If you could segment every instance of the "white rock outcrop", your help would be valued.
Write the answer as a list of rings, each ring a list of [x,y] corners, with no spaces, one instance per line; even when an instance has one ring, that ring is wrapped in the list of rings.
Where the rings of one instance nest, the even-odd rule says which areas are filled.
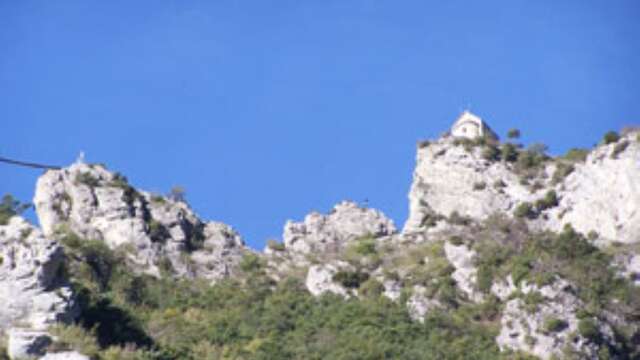
[[[528,189],[520,183],[518,176],[511,171],[508,164],[501,162],[493,162],[483,159],[481,155],[481,148],[477,147],[467,151],[463,146],[457,145],[453,137],[444,137],[418,149],[412,185],[409,195],[409,215],[403,230],[404,234],[425,231],[425,217],[435,214],[449,216],[454,212],[477,219],[483,219],[496,212],[510,212],[519,201],[526,201],[533,198]],[[502,182],[500,186],[493,186],[498,180]]]
[[[501,300],[506,301],[501,320],[501,329],[496,341],[500,348],[528,353],[544,359],[548,359],[556,357],[563,358],[567,350],[573,352],[590,359],[598,357],[598,345],[581,336],[578,330],[579,319],[576,314],[584,305],[574,294],[570,284],[561,279],[557,279],[553,284],[540,287],[524,282],[518,287],[513,284],[513,280],[509,278],[506,284],[494,284],[492,290]],[[613,334],[611,328],[604,324],[599,324],[600,330],[606,341],[612,342]],[[522,297],[535,295],[538,299],[536,305],[528,304]],[[510,298],[515,291],[520,291],[520,296]]]
[[[614,258],[614,260],[617,265],[619,269],[619,273],[622,277],[631,281],[635,286],[640,286],[640,253],[623,253],[621,254],[617,254]]]
[[[614,241],[622,243],[631,243],[640,242],[640,144],[635,137],[638,133],[633,133],[612,144],[598,146],[588,156],[585,162],[575,164],[575,170],[556,188],[560,199],[559,206],[550,211],[549,220],[546,226],[556,231],[561,230],[564,224],[570,223],[577,231],[587,234],[592,231],[598,234],[600,239],[597,244],[606,245]],[[621,148],[624,143],[628,144],[624,150],[614,155],[616,147]]]
[[[41,360],[89,360],[91,359],[87,356],[74,351],[68,351],[66,352],[52,353],[48,353],[43,357],[39,359]]]
[[[334,275],[343,269],[353,270],[352,267],[347,263],[338,261],[332,264],[313,265],[309,268],[306,279],[305,284],[308,290],[312,295],[317,296],[321,295],[327,292],[346,297],[350,297],[350,291],[333,280]]]
[[[293,252],[304,254],[330,252],[335,252],[342,248],[349,240],[368,235],[378,237],[392,234],[397,231],[392,221],[379,211],[374,209],[363,208],[352,202],[345,201],[337,204],[329,214],[325,215],[315,212],[306,216],[303,222],[297,222],[289,221],[285,224],[283,238],[286,249]]]
[[[46,331],[38,330],[30,330],[18,328],[12,328],[8,333],[8,341],[7,354],[10,359],[31,359],[45,355],[47,347],[52,343],[52,339]]]
[[[551,161],[545,165],[535,189],[523,184],[514,170],[515,165],[501,161],[490,161],[482,158],[483,146],[477,146],[466,149],[451,137],[444,137],[419,148],[417,152],[417,162],[409,195],[410,207],[409,216],[402,231],[406,234],[425,232],[428,219],[438,215],[446,217],[455,212],[480,221],[497,212],[512,215],[517,205],[524,202],[533,203],[551,189],[556,192],[560,204],[545,211],[544,215],[531,224],[537,228],[561,231],[566,224],[570,224],[578,231],[585,234],[596,232],[599,238],[598,245],[606,245],[612,242],[633,243],[640,242],[640,143],[637,139],[638,133],[631,133],[612,144],[599,146],[590,152],[584,162],[572,163],[574,170],[558,182],[551,181],[558,162]]]
[[[160,268],[170,268],[174,275],[186,277],[199,277],[216,280],[229,275],[244,253],[244,243],[238,234],[229,226],[216,222],[204,223],[198,218],[186,203],[140,191],[130,186],[124,177],[106,170],[103,166],[76,163],[62,170],[50,170],[38,179],[34,201],[36,211],[45,234],[51,236],[64,227],[85,238],[102,240],[112,249],[122,247],[128,250],[129,260],[136,270],[156,275],[160,274]]]
[[[455,270],[451,276],[455,280],[458,287],[461,290],[467,295],[469,299],[475,302],[479,302],[483,300],[482,294],[476,290],[477,276],[477,268],[475,267],[474,260],[476,256],[476,253],[464,244],[458,245],[454,245],[448,242],[445,242],[444,247],[446,257],[449,262],[454,266]]]
[[[78,309],[74,300],[73,292],[60,271],[64,258],[63,249],[56,241],[46,238],[41,231],[19,216],[13,216],[6,225],[0,226],[0,305],[0,334],[5,333],[8,338],[8,351],[11,358],[20,358],[41,355],[50,339],[46,331],[49,325],[59,322],[70,322],[78,315]]]
[[[412,294],[407,301],[407,309],[411,318],[415,321],[424,322],[425,317],[427,313],[435,309],[442,308],[441,304],[438,300],[434,299],[428,297],[426,293],[426,288],[423,286],[414,286],[413,289]]]

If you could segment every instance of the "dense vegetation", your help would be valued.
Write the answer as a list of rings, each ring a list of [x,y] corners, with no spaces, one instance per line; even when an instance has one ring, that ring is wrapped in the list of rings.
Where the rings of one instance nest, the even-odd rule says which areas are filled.
[[[363,238],[344,250],[344,259],[358,266],[354,272],[337,273],[336,280],[351,288],[359,288],[363,296],[347,300],[330,294],[315,298],[308,293],[301,282],[293,278],[275,283],[266,276],[264,260],[254,255],[245,256],[241,264],[244,276],[212,285],[198,280],[158,279],[143,275],[134,275],[125,267],[124,252],[109,250],[102,242],[83,239],[64,231],[60,237],[69,257],[66,270],[80,296],[83,313],[75,325],[56,327],[57,341],[52,346],[56,349],[75,349],[99,359],[458,359],[525,358],[518,354],[500,353],[494,341],[498,331],[501,303],[492,295],[483,303],[475,304],[461,297],[450,277],[451,267],[442,255],[441,245],[434,243],[422,245],[394,260],[408,264],[415,259],[416,263],[404,286],[423,284],[445,307],[430,312],[423,323],[410,320],[405,304],[408,294],[396,303],[386,299],[367,272],[393,256],[393,249],[377,246],[372,238]],[[640,317],[640,292],[614,274],[609,256],[591,245],[584,237],[569,227],[560,234],[528,232],[524,222],[492,217],[483,224],[472,225],[474,236],[454,236],[447,240],[456,244],[469,243],[478,251],[478,287],[486,293],[494,281],[509,275],[518,283],[526,280],[543,285],[557,276],[576,284],[579,296],[586,304],[580,324],[580,333],[596,342],[601,341],[594,320],[608,313],[630,320]],[[607,349],[608,353],[632,354],[632,333],[624,328],[616,328],[621,346]],[[562,320],[551,318],[544,324],[547,332],[559,331],[566,325]],[[421,261],[426,255],[438,260],[425,264]]]
[[[74,349],[99,359],[384,359],[431,359],[454,358],[494,359],[502,356],[494,342],[496,310],[488,311],[487,305],[457,304],[455,308],[432,312],[423,323],[411,321],[403,302],[392,302],[377,292],[359,299],[346,300],[329,294],[318,298],[312,297],[298,280],[290,279],[275,284],[264,273],[264,264],[254,255],[247,256],[241,264],[245,276],[213,285],[198,280],[158,279],[143,275],[134,275],[125,268],[124,252],[109,250],[102,242],[82,239],[64,230],[60,237],[69,257],[66,270],[78,292],[83,312],[75,325],[55,327],[54,331],[59,339],[52,345],[55,350]],[[371,256],[375,251],[372,243],[366,240],[359,243],[353,251],[364,256]]]

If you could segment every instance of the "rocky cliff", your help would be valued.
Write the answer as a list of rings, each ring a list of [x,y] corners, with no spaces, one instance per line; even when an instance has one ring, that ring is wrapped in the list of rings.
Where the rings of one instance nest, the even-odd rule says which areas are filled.
[[[496,212],[514,215],[519,205],[542,203],[546,194],[552,192],[558,201],[533,211],[541,214],[524,214],[527,218],[537,217],[536,226],[559,231],[568,223],[581,232],[597,235],[600,243],[607,244],[613,242],[630,243],[639,242],[640,225],[640,144],[637,140],[638,132],[630,132],[615,143],[600,145],[591,151],[571,157],[551,158],[534,150],[523,150],[512,144],[503,144],[500,149],[497,144],[447,137],[425,144],[418,149],[416,166],[409,196],[410,212],[403,231],[407,233],[420,232],[436,224],[437,220],[455,213],[477,219],[485,219]]]
[[[0,338],[6,338],[10,357],[72,358],[121,358],[142,351],[147,358],[180,358],[177,354],[223,354],[251,358],[270,335],[261,333],[238,348],[224,342],[254,326],[260,311],[286,302],[280,289],[297,280],[305,291],[296,300],[308,295],[320,300],[288,305],[278,317],[265,316],[280,331],[293,331],[306,326],[280,323],[302,308],[305,317],[320,316],[312,307],[333,302],[377,304],[412,323],[394,329],[433,329],[477,341],[489,338],[485,351],[510,359],[525,354],[543,358],[632,358],[640,355],[640,302],[640,133],[632,132],[589,150],[574,150],[562,157],[549,157],[540,146],[525,148],[514,143],[499,143],[494,139],[464,139],[447,136],[420,144],[409,199],[410,214],[401,233],[384,213],[345,200],[327,213],[312,212],[301,221],[286,221],[281,241],[271,241],[262,253],[246,248],[239,234],[226,224],[201,220],[184,201],[135,189],[124,176],[97,165],[76,163],[64,169],[47,171],[37,181],[34,202],[41,230],[12,213],[0,228],[0,316]],[[97,344],[73,342],[78,326],[94,330]],[[338,340],[317,328],[311,337],[321,347]],[[229,307],[265,301],[246,318]],[[180,336],[196,336],[184,329],[212,339],[210,343],[185,344]],[[234,329],[233,321],[219,321],[223,313],[252,325]],[[55,324],[71,324],[71,337],[56,329]],[[245,291],[254,297],[224,302]],[[214,322],[216,331],[205,331],[203,325]],[[327,326],[330,322],[310,322],[314,326]]]
[[[37,182],[34,200],[36,211],[44,233],[48,236],[55,236],[56,232],[70,231],[82,237],[104,241],[111,249],[124,248],[128,254],[127,258],[135,270],[159,276],[162,268],[179,277],[199,277],[214,280],[230,276],[245,249],[241,237],[231,227],[221,223],[201,221],[186,203],[135,189],[119,174],[110,172],[102,166],[77,163],[65,169],[46,172]]]

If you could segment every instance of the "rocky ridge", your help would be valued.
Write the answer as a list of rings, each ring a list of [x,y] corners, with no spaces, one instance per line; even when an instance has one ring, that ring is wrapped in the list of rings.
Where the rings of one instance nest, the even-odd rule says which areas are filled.
[[[84,238],[100,240],[113,249],[124,248],[128,254],[127,258],[135,270],[159,276],[164,269],[176,276],[215,280],[230,276],[245,250],[241,237],[230,226],[216,222],[202,222],[186,203],[135,189],[129,185],[125,177],[109,171],[102,166],[78,163],[58,171],[49,171],[39,178],[33,202],[44,233],[48,236],[55,236],[56,232],[68,230]]]
[[[499,159],[499,150],[492,144],[480,144],[451,137],[444,137],[418,149],[413,181],[409,195],[410,211],[403,233],[419,233],[436,224],[438,220],[454,213],[477,219],[485,219],[495,213],[513,214],[519,205],[525,203],[532,204],[544,197],[546,193],[553,191],[559,203],[545,210],[536,221],[536,227],[558,231],[568,223],[584,234],[595,233],[603,245],[613,242],[632,243],[639,241],[640,227],[640,186],[637,180],[640,176],[640,143],[636,140],[638,132],[631,132],[614,143],[601,145],[584,155],[584,160],[548,159],[534,151],[521,151],[521,158],[540,156],[539,164],[528,164],[524,161]],[[517,157],[517,146],[512,146],[512,156]]]
[[[498,314],[491,319],[499,329],[494,340],[503,352],[524,352],[545,359],[570,353],[582,358],[596,358],[609,349],[619,348],[615,327],[623,327],[632,333],[640,330],[621,315],[610,310],[584,313],[582,309],[594,306],[581,298],[577,283],[558,275],[540,280],[532,276],[514,280],[513,274],[520,274],[517,262],[488,273],[484,238],[505,238],[513,242],[522,227],[526,236],[547,236],[545,231],[561,232],[569,224],[616,260],[618,277],[638,284],[640,220],[640,136],[632,132],[613,143],[599,146],[584,155],[584,160],[554,159],[513,146],[519,157],[538,156],[535,166],[506,159],[498,144],[447,137],[419,146],[416,167],[409,197],[410,215],[401,233],[383,213],[348,201],[336,205],[328,214],[312,212],[301,222],[286,222],[281,242],[272,242],[263,253],[253,253],[245,247],[240,235],[226,224],[201,221],[185,202],[132,188],[124,177],[101,166],[78,163],[62,170],[48,171],[38,180],[34,201],[42,231],[15,215],[0,231],[0,301],[9,305],[0,311],[0,332],[9,338],[9,354],[13,359],[28,356],[63,358],[63,354],[44,354],[52,338],[46,328],[58,322],[71,322],[77,315],[73,291],[63,273],[58,270],[66,259],[60,239],[68,232],[100,242],[126,254],[127,264],[135,273],[211,281],[244,276],[238,268],[245,255],[252,253],[264,261],[267,275],[276,282],[293,276],[303,280],[308,292],[317,297],[329,292],[348,299],[382,296],[405,306],[411,319],[424,322],[430,315],[462,307],[495,306]],[[535,261],[529,260],[522,265],[531,273],[542,274]],[[590,335],[584,331],[587,322],[598,335]],[[68,353],[81,359],[82,354]]]

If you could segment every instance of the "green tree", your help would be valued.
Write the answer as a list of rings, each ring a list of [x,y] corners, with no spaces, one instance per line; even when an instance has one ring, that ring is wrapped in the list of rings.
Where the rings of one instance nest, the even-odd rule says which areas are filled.
[[[519,129],[513,128],[508,131],[507,136],[510,139],[516,139],[520,138],[521,134]]]
[[[2,198],[0,205],[0,225],[5,225],[9,223],[10,218],[14,216],[19,215],[29,208],[32,205],[28,204],[22,203],[14,198],[9,194],[5,194]]]
[[[620,138],[619,134],[617,132],[613,131],[608,131],[603,137],[603,143],[605,144],[609,144],[617,142]]]

